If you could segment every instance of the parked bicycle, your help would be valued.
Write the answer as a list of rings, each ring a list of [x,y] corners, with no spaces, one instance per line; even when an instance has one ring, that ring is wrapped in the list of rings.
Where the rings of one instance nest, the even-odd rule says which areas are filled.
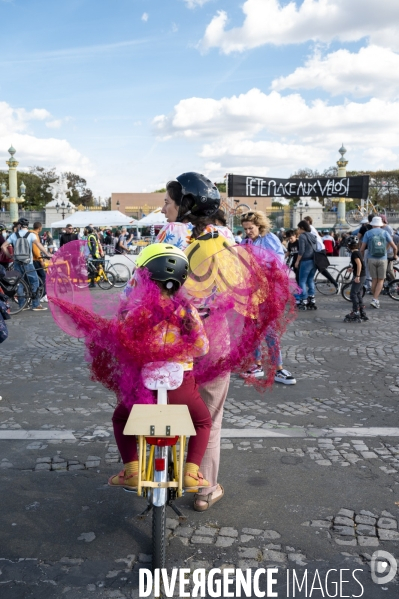
[[[350,301],[350,292],[352,276],[353,276],[350,265],[340,270],[337,279],[340,285],[341,289],[341,295],[345,300]],[[384,281],[384,284],[382,292],[385,295],[395,295],[395,287],[393,284],[391,288],[391,294],[389,290],[391,283],[399,283],[399,267],[397,266],[398,262],[393,265],[393,271],[396,278],[392,281],[386,277]],[[366,292],[366,285],[363,288],[363,298]],[[394,296],[393,299],[397,299]]]
[[[118,288],[121,288],[127,285],[127,284],[131,278],[131,273],[129,269],[125,264],[121,263],[112,263],[109,259],[105,258],[105,264],[104,268],[107,273],[111,273],[113,275],[114,279],[113,285]]]

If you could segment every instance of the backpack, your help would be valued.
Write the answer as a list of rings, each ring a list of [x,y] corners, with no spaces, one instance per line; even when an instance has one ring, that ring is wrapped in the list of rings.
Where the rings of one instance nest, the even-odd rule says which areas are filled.
[[[386,248],[387,242],[385,237],[382,232],[372,236],[369,241],[368,246],[369,255],[376,258],[383,257],[386,253]]]
[[[30,233],[29,231],[22,237],[20,236],[18,231],[16,234],[17,238],[14,249],[14,259],[19,262],[26,264],[30,263],[31,259],[31,248],[28,239]]]

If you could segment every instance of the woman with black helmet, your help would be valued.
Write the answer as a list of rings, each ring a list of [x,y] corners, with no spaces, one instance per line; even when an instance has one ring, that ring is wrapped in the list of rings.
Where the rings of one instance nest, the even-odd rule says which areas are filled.
[[[162,212],[166,217],[168,222],[159,233],[156,241],[170,243],[184,250],[189,260],[191,269],[213,255],[218,256],[223,248],[229,247],[234,244],[234,238],[230,230],[226,227],[214,225],[214,218],[220,206],[220,194],[215,184],[199,173],[188,172],[167,183],[166,187],[165,202]],[[211,486],[202,490],[195,496],[194,509],[198,511],[205,511],[224,496],[224,488],[217,482],[220,458],[220,443],[223,412],[223,407],[228,391],[230,380],[230,374],[226,374],[206,384],[200,388],[201,395],[209,409],[212,419],[212,427],[208,445],[201,466],[203,474]]]

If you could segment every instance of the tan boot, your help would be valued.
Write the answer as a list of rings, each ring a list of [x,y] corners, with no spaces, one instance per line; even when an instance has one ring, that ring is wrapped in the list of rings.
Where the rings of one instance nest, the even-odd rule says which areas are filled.
[[[194,490],[203,487],[209,486],[209,482],[203,478],[203,475],[199,471],[199,466],[193,463],[188,463],[188,461],[185,465],[184,472],[183,487],[187,489]]]
[[[137,488],[138,484],[138,461],[132,461],[124,465],[124,469],[118,474],[111,477],[108,481],[108,485],[113,486],[117,486]]]

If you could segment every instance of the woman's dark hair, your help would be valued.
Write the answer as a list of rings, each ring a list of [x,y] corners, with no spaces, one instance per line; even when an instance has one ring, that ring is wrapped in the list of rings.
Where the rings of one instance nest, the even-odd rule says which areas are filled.
[[[309,232],[311,231],[309,223],[305,220],[303,220],[299,222],[297,226],[301,229],[305,231],[305,232]]]
[[[292,230],[287,230],[285,234],[286,238],[288,238],[292,236],[292,235],[296,235],[296,231]]]
[[[214,214],[213,219],[215,223],[216,221],[216,220],[222,223],[222,226],[226,226],[227,224],[227,222],[225,213],[222,209],[218,209],[216,213]]]
[[[180,183],[178,181],[172,180],[167,183],[166,190],[168,193],[171,199],[175,202],[177,206],[181,206],[182,194],[182,187]]]

